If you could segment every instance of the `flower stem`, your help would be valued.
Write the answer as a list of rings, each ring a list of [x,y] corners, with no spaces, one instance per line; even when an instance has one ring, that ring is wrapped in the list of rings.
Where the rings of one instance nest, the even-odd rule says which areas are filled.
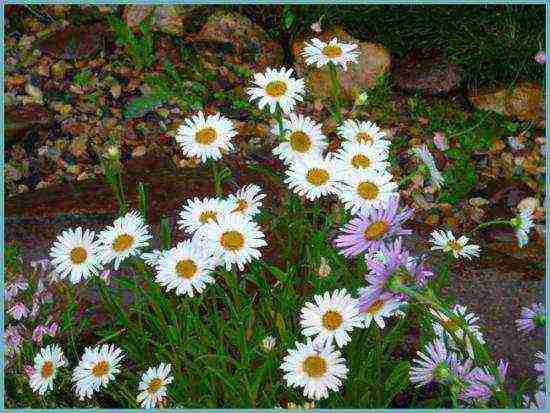
[[[214,181],[214,188],[216,196],[219,197],[222,195],[221,192],[221,185],[219,173],[216,162],[214,160],[211,164],[213,177]]]
[[[510,225],[510,221],[506,219],[496,219],[479,224],[477,227],[470,231],[470,233],[473,233],[487,227],[494,225]]]
[[[332,91],[335,107],[333,113],[334,118],[338,125],[342,124],[341,106],[342,108],[341,97],[341,87],[336,66],[331,62],[328,63],[329,67],[331,83]]]
[[[279,133],[279,140],[281,143],[284,139],[284,134],[283,117],[282,110],[279,104],[277,104],[275,112],[275,117],[278,125]]]

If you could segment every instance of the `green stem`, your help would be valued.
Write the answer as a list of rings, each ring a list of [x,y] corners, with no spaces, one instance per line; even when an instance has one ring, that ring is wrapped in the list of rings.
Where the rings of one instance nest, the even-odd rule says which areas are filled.
[[[216,162],[214,160],[211,165],[212,166],[212,170],[214,181],[214,188],[216,196],[219,197],[222,195],[221,190],[221,185],[219,173]]]
[[[330,61],[329,68],[331,81],[332,93],[334,101],[335,107],[333,114],[334,118],[338,125],[342,124],[341,106],[342,108],[341,97],[341,87],[336,66]]]
[[[473,233],[487,227],[494,225],[510,225],[510,221],[506,219],[496,219],[479,224],[477,227],[470,231],[470,233]]]
[[[284,139],[284,132],[283,119],[282,110],[279,104],[276,105],[275,116],[279,130],[279,140],[281,143]]]

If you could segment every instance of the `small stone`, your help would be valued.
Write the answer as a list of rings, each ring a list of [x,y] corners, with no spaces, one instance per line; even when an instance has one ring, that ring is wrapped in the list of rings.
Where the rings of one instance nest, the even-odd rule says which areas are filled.
[[[141,145],[137,147],[132,151],[132,156],[135,157],[141,157],[147,153],[147,150],[145,146],[143,145]]]

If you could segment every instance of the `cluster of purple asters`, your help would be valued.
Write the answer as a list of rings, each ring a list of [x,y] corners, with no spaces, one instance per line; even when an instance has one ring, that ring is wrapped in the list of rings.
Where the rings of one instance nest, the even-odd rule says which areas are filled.
[[[356,215],[343,229],[343,233],[334,240],[335,244],[344,256],[351,258],[363,254],[369,270],[365,277],[371,288],[368,296],[362,293],[359,299],[359,307],[362,312],[367,311],[374,296],[387,297],[405,302],[407,298],[406,294],[395,294],[390,291],[392,284],[415,284],[417,288],[422,288],[428,279],[433,278],[434,274],[425,264],[424,257],[414,257],[403,247],[401,236],[412,234],[411,230],[401,227],[413,214],[413,210],[407,207],[399,209],[399,196],[394,194],[386,205],[378,205]]]
[[[423,351],[418,351],[410,371],[410,379],[412,383],[417,383],[419,386],[434,382],[451,386],[451,388],[462,402],[472,405],[482,405],[489,401],[495,393],[502,390],[509,366],[508,362],[502,359],[498,363],[495,375],[485,367],[474,367],[473,362],[470,358],[460,361],[458,354],[448,349],[444,340],[438,338],[426,346]]]

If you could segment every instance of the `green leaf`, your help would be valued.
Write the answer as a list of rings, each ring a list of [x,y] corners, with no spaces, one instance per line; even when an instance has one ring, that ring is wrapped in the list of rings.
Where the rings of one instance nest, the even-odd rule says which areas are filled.
[[[165,103],[169,99],[169,95],[164,91],[158,90],[132,99],[124,111],[125,118],[133,118],[142,116],[150,112]]]
[[[385,403],[385,407],[389,406],[391,402],[396,395],[401,392],[408,386],[409,382],[408,375],[409,375],[410,365],[409,361],[402,361],[396,365],[387,379],[384,386]]]

